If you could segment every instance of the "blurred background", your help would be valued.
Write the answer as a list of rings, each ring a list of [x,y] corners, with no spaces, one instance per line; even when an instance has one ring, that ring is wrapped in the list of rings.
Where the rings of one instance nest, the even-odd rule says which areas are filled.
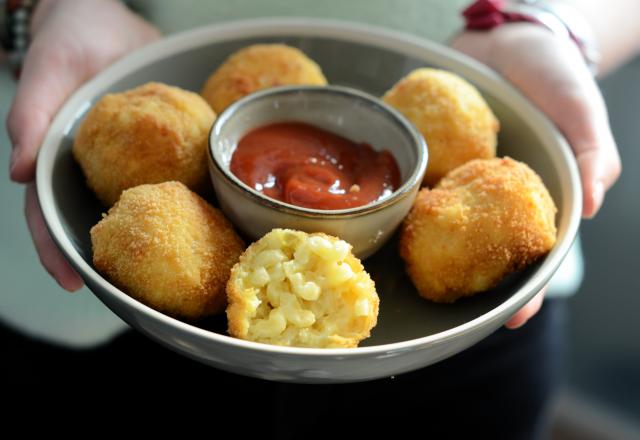
[[[560,424],[583,425],[585,429],[577,432],[576,439],[617,438],[640,438],[640,329],[640,279],[639,275],[640,223],[640,144],[640,58],[602,80],[601,85],[609,110],[612,128],[620,151],[623,167],[621,178],[607,195],[602,211],[592,220],[582,222],[581,229],[582,245],[585,257],[585,275],[580,291],[570,301],[569,332],[569,350],[567,354],[567,393],[559,404],[562,410]]]
[[[583,222],[581,227],[582,245],[585,256],[585,277],[579,293],[570,299],[569,342],[566,358],[566,385],[555,407],[555,439],[640,439],[640,351],[638,345],[640,330],[640,278],[637,273],[640,238],[637,228],[640,224],[640,173],[636,170],[640,165],[640,58],[602,81],[602,86],[622,158],[623,172],[621,179],[608,194],[603,209],[596,219]],[[99,336],[91,331],[99,327],[106,340],[117,337],[127,328],[85,289],[75,294],[64,293],[40,265],[23,219],[22,206],[23,187],[8,182],[9,141],[3,124],[0,130],[0,198],[3,208],[0,217],[0,278],[2,285],[0,296],[0,343],[3,348],[2,377],[14,384],[33,384],[68,376],[68,371],[81,356],[80,352],[55,350],[56,341],[67,340],[80,350]],[[4,89],[0,97],[0,117],[5,120],[12,96]],[[0,80],[6,80],[10,73],[3,65]],[[69,315],[68,309],[84,310],[83,315]],[[28,334],[14,330],[26,324],[29,329]],[[81,373],[72,371],[71,376],[84,377]],[[83,307],[70,307],[82,301]]]

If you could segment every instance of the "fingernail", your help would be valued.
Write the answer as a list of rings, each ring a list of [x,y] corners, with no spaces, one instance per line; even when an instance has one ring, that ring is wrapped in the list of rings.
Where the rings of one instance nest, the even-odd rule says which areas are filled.
[[[514,330],[518,329],[522,327],[526,324],[527,320],[525,320],[515,325],[506,326],[506,328],[510,330]]]
[[[71,293],[74,293],[80,289],[84,286],[84,283],[82,279],[78,276],[77,275],[74,279],[68,280],[66,281],[64,286],[62,287],[66,290]]]
[[[601,181],[597,181],[594,185],[592,194],[593,200],[593,210],[591,217],[592,219],[599,210],[603,203],[605,191],[604,190],[604,185]]]
[[[14,147],[11,153],[10,162],[10,167],[9,172],[10,170],[10,175],[12,175],[17,162],[17,161],[19,154],[19,150],[18,146],[14,146]]]

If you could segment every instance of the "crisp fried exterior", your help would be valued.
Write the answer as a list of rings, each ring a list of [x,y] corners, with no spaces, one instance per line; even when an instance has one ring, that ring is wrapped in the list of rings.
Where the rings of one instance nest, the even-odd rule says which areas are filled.
[[[90,111],[81,125],[74,141],[73,154],[85,174],[88,185],[105,205],[111,206],[125,189],[142,184],[178,180],[197,192],[209,187],[206,152],[208,141],[208,133],[215,119],[215,114],[203,99],[197,94],[160,83],[149,83],[126,92],[104,95]]]
[[[474,160],[458,168],[445,177],[435,189],[422,189],[410,213],[403,224],[400,241],[400,252],[409,275],[421,296],[437,302],[452,302],[461,297],[469,296],[493,287],[507,274],[525,267],[544,255],[554,246],[556,238],[555,216],[557,209],[540,177],[525,164],[508,158],[485,160]]]
[[[232,266],[236,263],[244,248],[242,241],[234,231],[231,224],[220,212],[179,182],[166,182],[159,184],[138,186],[124,191],[120,199],[90,232],[93,250],[93,262],[96,269],[114,284],[133,297],[147,305],[172,316],[190,320],[195,320],[224,311],[226,304],[225,286]]]
[[[421,132],[428,145],[429,158],[424,183],[431,187],[450,171],[472,159],[486,159],[495,157],[499,123],[489,107],[476,88],[460,77],[450,72],[428,68],[421,68],[412,72],[396,84],[383,96],[383,100],[404,114]]]
[[[272,87],[288,85],[326,85],[327,81],[318,65],[298,49],[281,44],[256,44],[242,49],[231,55],[208,79],[202,91],[202,96],[218,114],[234,102],[247,95],[256,91]]]
[[[322,348],[345,348],[356,347],[361,340],[367,338],[377,322],[379,299],[373,282],[359,260],[352,255],[350,245],[338,238],[319,233],[310,234],[292,230],[275,229],[247,248],[233,269],[227,285],[228,303],[227,314],[230,334],[239,338],[277,345]]]

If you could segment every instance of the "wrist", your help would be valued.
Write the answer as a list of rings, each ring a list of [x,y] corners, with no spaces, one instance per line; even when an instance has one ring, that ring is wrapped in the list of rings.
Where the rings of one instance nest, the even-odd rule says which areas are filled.
[[[77,1],[82,1],[83,4],[92,3],[96,8],[96,14],[101,14],[101,8],[108,7],[108,8],[115,7],[123,10],[129,12],[128,8],[123,3],[123,1],[119,0],[38,0],[36,7],[33,12],[31,20],[30,30],[32,35],[35,35],[48,21],[52,14],[55,15],[56,10],[61,10],[68,14],[79,6]]]
[[[566,44],[570,46],[564,39],[559,38],[547,30],[536,24],[528,22],[515,22],[502,25],[486,31],[470,30],[464,30],[454,37],[450,42],[451,47],[468,55],[482,62],[498,72],[503,73],[505,69],[505,54],[517,50],[521,51],[532,50],[541,44]]]
[[[590,71],[595,75],[600,61],[600,54],[598,50],[594,31],[579,10],[563,2],[544,0],[476,0],[462,12],[466,23],[466,30],[488,31],[499,28],[508,23],[533,23],[558,37],[571,42],[577,47]]]
[[[34,10],[31,18],[30,27],[30,31],[33,36],[41,26],[44,21],[49,14],[52,8],[57,2],[59,0],[39,0]]]

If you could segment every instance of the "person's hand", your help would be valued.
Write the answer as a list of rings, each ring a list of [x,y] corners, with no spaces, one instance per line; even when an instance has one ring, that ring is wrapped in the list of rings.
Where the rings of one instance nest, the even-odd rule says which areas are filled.
[[[15,182],[28,183],[25,198],[25,214],[27,223],[42,264],[64,289],[71,291],[79,289],[83,284],[82,280],[61,254],[47,231],[35,194],[34,178],[36,156],[48,126],[58,110],[70,94],[84,82],[122,55],[159,37],[159,31],[131,12],[117,0],[41,0],[35,12],[32,23],[32,43],[26,56],[16,95],[7,119],[7,127],[13,149],[10,162],[10,176]]]
[[[590,218],[596,214],[602,205],[606,191],[615,183],[621,171],[619,154],[610,128],[605,104],[598,87],[585,63],[579,50],[574,42],[556,36],[538,25],[527,23],[519,23],[501,26],[489,32],[463,32],[452,41],[451,46],[488,65],[517,87],[553,121],[568,140],[575,154],[580,171],[583,193],[583,217]],[[507,322],[507,328],[519,328],[540,309],[546,288]]]

